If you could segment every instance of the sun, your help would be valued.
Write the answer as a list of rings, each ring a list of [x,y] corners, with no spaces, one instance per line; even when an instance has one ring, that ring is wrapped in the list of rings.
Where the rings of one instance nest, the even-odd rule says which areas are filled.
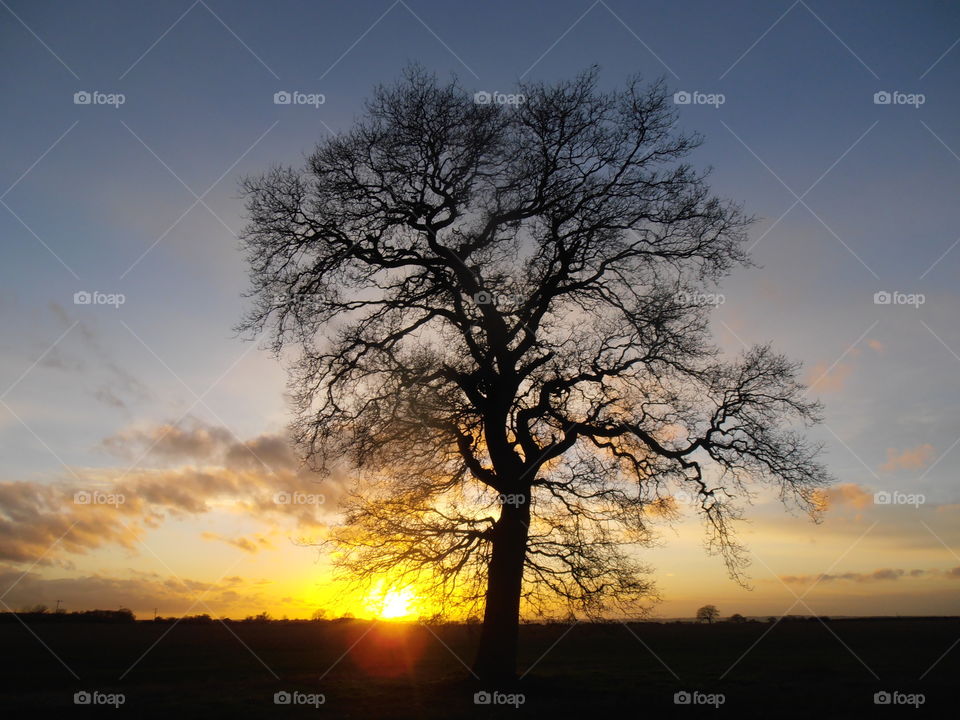
[[[410,588],[384,590],[381,583],[367,595],[367,609],[375,616],[384,619],[399,619],[413,616],[413,606],[417,599],[413,592]]]
[[[410,614],[410,606],[414,600],[413,593],[409,590],[394,591],[390,590],[384,597],[380,616],[387,619],[405,617]]]

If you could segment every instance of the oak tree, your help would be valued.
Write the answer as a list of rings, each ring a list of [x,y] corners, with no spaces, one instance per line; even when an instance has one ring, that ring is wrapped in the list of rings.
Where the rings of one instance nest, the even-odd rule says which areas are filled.
[[[763,345],[728,359],[711,342],[708,323],[715,284],[736,266],[750,263],[742,247],[750,220],[738,205],[713,196],[702,173],[684,161],[701,139],[679,131],[666,87],[633,80],[617,91],[601,90],[596,70],[557,84],[523,83],[505,104],[412,67],[397,84],[378,88],[351,129],[320,142],[302,168],[280,167],[244,182],[249,222],[244,234],[254,300],[242,328],[267,335],[272,349],[290,360],[295,439],[320,469],[344,457],[358,473],[332,538],[336,561],[355,575],[428,584],[435,597],[483,602],[483,627],[474,671],[484,679],[515,674],[520,608],[566,607],[590,615],[634,609],[653,592],[636,549],[652,541],[654,525],[689,506],[704,519],[708,548],[722,555],[735,576],[745,560],[730,530],[743,502],[761,485],[776,487],[783,501],[813,511],[814,490],[828,478],[802,428],[817,419],[818,405],[806,399],[796,364]]]

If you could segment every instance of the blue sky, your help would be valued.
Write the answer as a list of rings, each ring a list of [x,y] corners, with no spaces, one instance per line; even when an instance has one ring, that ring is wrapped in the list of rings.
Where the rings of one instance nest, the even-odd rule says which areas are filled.
[[[737,271],[725,284],[713,327],[724,350],[767,341],[804,363],[815,393],[826,402],[826,425],[817,430],[839,482],[867,494],[883,489],[925,494],[924,517],[911,507],[885,513],[879,527],[917,555],[897,558],[903,567],[944,568],[960,565],[956,554],[957,373],[960,368],[960,302],[956,293],[960,231],[960,91],[960,5],[943,2],[492,2],[484,3],[400,2],[31,2],[0,2],[0,83],[4,91],[0,290],[0,482],[52,486],[100,477],[111,484],[131,471],[177,469],[173,456],[114,452],[122,439],[179,421],[194,434],[222,427],[240,444],[281,433],[286,419],[283,367],[231,331],[243,312],[246,277],[235,235],[244,224],[238,181],[278,163],[295,163],[323,137],[349,127],[373,85],[394,80],[410,60],[477,90],[510,91],[518,80],[555,80],[599,64],[603,84],[616,87],[630,74],[665,78],[673,90],[723,95],[722,105],[679,105],[680,124],[706,137],[693,162],[714,167],[713,188],[759,218],[750,234],[757,268]],[[279,518],[264,527],[230,512],[193,513],[174,503],[139,537],[175,553],[205,531],[228,537],[274,532],[273,549],[251,553],[222,542],[188,567],[192,577],[215,578],[236,552],[253,576],[272,578],[267,553],[285,554],[285,584],[317,568],[283,540],[301,528],[296,518]],[[837,497],[837,521],[823,532],[798,524],[817,544],[816,550],[779,554],[771,572],[790,576],[824,571],[874,519],[853,490]],[[45,578],[129,577],[144,558],[106,541],[86,544],[33,568],[38,596]],[[721,571],[695,547],[695,527],[690,542],[654,559],[659,570],[708,568],[715,583],[729,593]],[[865,574],[889,565],[890,546],[867,539],[840,570]],[[903,612],[923,610],[928,587],[897,580]],[[122,307],[73,304],[77,291],[124,294]],[[273,104],[274,92],[323,93],[320,107]],[[75,92],[123,93],[121,106],[74,104]],[[881,291],[923,295],[922,306],[874,303]],[[923,95],[923,104],[875,104],[874,94]],[[781,521],[776,503],[757,504],[758,526]],[[862,601],[852,592],[831,611],[855,614]],[[761,594],[757,611],[775,615],[776,604]],[[13,578],[31,566],[10,554]],[[193,468],[212,461],[183,456],[175,458]],[[11,536],[22,530],[6,508]]]

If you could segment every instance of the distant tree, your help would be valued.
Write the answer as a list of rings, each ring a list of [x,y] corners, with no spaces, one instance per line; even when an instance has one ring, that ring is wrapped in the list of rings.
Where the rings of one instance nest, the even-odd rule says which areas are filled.
[[[240,329],[255,334],[268,330],[272,350],[293,360],[294,437],[317,469],[329,471],[343,457],[359,472],[344,508],[344,524],[331,535],[337,564],[352,577],[426,584],[437,598],[484,603],[483,627],[474,671],[485,679],[515,675],[520,604],[549,609],[559,602],[592,617],[610,607],[635,613],[653,593],[634,549],[653,541],[652,522],[675,517],[682,496],[703,516],[710,551],[721,553],[735,577],[745,562],[730,530],[751,483],[772,483],[783,500],[813,510],[813,491],[827,480],[816,453],[793,426],[817,419],[817,404],[807,400],[795,364],[763,345],[727,362],[710,341],[708,318],[715,282],[748,261],[742,245],[749,220],[736,205],[712,196],[704,175],[683,162],[700,140],[675,130],[675,113],[666,87],[632,81],[621,91],[601,91],[595,71],[555,85],[529,84],[518,87],[517,104],[477,103],[473,93],[414,68],[395,86],[378,88],[355,127],[321,142],[302,169],[278,168],[244,183],[249,221],[244,234],[254,302]]]
[[[719,619],[720,614],[715,605],[705,605],[697,610],[696,616],[696,620],[700,622],[712,623]]]
[[[321,621],[326,619],[328,615],[328,611],[324,609],[317,609],[312,613],[311,618],[314,621]]]
[[[748,620],[744,616],[738,613],[735,613],[729,617],[729,622],[736,623],[744,623]]]

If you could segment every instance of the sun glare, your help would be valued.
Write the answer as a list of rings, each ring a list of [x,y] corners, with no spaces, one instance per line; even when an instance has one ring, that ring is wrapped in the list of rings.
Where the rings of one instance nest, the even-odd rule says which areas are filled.
[[[411,589],[389,589],[384,592],[381,585],[368,594],[367,609],[377,617],[385,619],[399,619],[413,616],[413,610],[412,606],[415,602],[416,598]]]
[[[413,594],[408,590],[402,591],[389,591],[385,597],[380,615],[384,618],[402,618],[410,613],[409,607],[413,600]]]

